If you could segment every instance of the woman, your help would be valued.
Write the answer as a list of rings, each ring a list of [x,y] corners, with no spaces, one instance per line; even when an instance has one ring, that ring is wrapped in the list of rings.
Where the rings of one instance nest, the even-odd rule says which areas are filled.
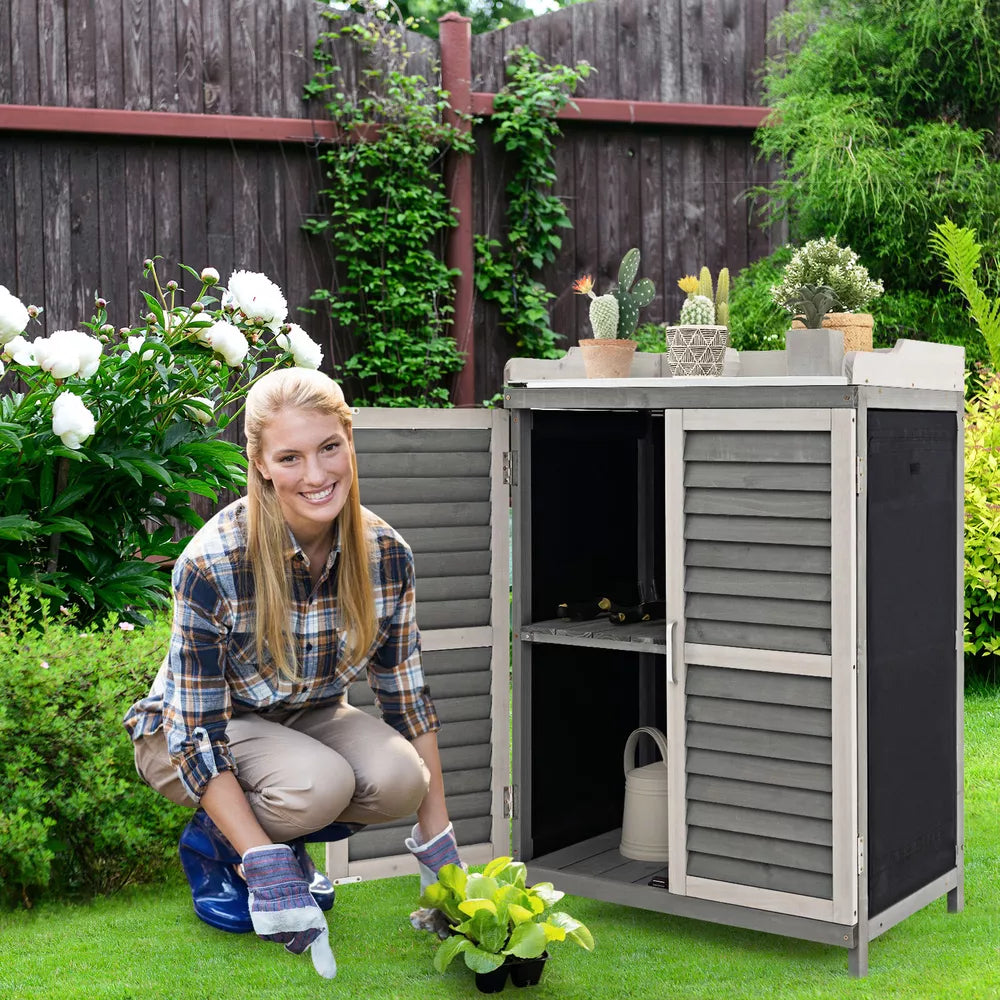
[[[191,886],[196,915],[222,930],[255,932],[299,954],[309,946],[318,972],[332,978],[336,971],[322,911],[333,905],[333,885],[311,865],[304,841],[340,839],[364,825],[398,819],[416,811],[418,820],[405,844],[416,857],[425,885],[445,863],[461,863],[445,802],[436,732],[440,726],[422,673],[411,551],[394,529],[360,505],[350,410],[338,385],[319,371],[295,368],[268,372],[248,392],[245,421],[249,465],[247,496],[227,506],[200,529],[179,557],[173,574],[174,616],[170,649],[148,696],[131,707],[124,721],[134,741],[137,772],[152,788],[179,804],[197,808],[180,839],[181,861]],[[382,713],[382,721],[344,703],[344,691],[365,672]]]

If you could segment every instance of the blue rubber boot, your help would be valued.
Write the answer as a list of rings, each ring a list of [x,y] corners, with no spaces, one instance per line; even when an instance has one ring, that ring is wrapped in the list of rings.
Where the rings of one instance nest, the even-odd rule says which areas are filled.
[[[236,872],[234,866],[240,864],[242,859],[203,810],[199,808],[182,832],[179,843],[180,861],[191,888],[194,911],[201,920],[218,929],[233,933],[249,933],[254,931],[249,912],[248,889],[246,883]]]
[[[291,842],[290,845],[309,883],[310,892],[319,907],[326,912],[333,907],[335,899],[335,888],[331,880],[316,868],[306,848],[306,843],[325,843],[338,841],[346,838],[363,828],[362,824],[339,823],[335,822],[319,830]]]

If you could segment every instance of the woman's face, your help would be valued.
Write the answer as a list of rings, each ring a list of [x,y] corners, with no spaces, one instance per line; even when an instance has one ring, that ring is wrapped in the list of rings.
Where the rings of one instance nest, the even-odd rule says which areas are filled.
[[[351,437],[338,416],[328,416],[318,411],[289,407],[277,413],[262,433],[260,453],[254,462],[261,475],[272,482],[286,522],[300,542],[315,537],[332,524],[346,503],[353,480]]]

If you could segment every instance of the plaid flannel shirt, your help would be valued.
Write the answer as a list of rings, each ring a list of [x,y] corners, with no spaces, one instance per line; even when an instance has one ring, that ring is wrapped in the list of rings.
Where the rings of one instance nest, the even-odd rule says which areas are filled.
[[[338,700],[352,682],[365,672],[384,720],[409,739],[439,729],[439,722],[424,679],[415,609],[412,553],[403,538],[377,516],[364,511],[377,556],[372,569],[378,630],[372,649],[356,663],[348,660],[337,596],[338,538],[315,589],[311,582],[307,558],[289,531],[289,558],[292,587],[292,630],[301,678],[294,683],[280,676],[268,660],[262,665],[257,661],[254,632],[254,587],[246,555],[246,504],[241,498],[221,511],[198,531],[179,558],[173,572],[174,622],[169,651],[148,695],[130,708],[123,722],[134,740],[165,728],[169,753],[188,792],[198,800],[209,780],[222,771],[237,769],[227,743],[226,724],[234,713],[321,706]]]

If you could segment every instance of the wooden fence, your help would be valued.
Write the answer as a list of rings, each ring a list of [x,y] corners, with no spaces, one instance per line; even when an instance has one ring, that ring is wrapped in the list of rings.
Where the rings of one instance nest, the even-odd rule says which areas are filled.
[[[301,232],[301,223],[319,209],[316,144],[332,134],[319,109],[302,101],[303,85],[311,77],[313,44],[325,25],[315,0],[8,0],[0,16],[0,281],[26,301],[45,305],[47,330],[76,325],[89,314],[95,292],[109,299],[111,322],[123,326],[141,310],[141,263],[146,256],[161,255],[168,270],[179,260],[197,268],[211,264],[225,276],[235,267],[264,271],[282,286],[292,308],[307,305],[312,289],[337,287],[329,246]],[[675,319],[680,300],[675,278],[702,265],[737,268],[770,250],[773,236],[755,226],[742,192],[770,175],[750,149],[751,128],[714,125],[711,113],[700,124],[622,123],[619,112],[567,118],[557,156],[558,186],[574,224],[558,260],[541,278],[557,295],[552,324],[569,345],[586,333],[586,309],[568,290],[573,278],[586,271],[608,284],[623,252],[634,244],[643,250],[642,274],[657,282],[658,297],[644,315],[653,321]],[[785,0],[593,0],[471,39],[472,90],[487,95],[502,87],[505,55],[526,43],[550,62],[588,61],[598,70],[579,91],[582,98],[681,105],[753,107],[760,103],[754,79],[766,52],[765,27]],[[475,231],[498,235],[504,227],[505,164],[487,119],[478,127],[473,189]],[[489,397],[500,387],[504,362],[511,352],[491,308],[475,306],[475,400]],[[322,345],[331,371],[352,352],[351,337],[321,315],[296,317]],[[352,83],[358,66],[350,44],[341,43],[335,57]],[[411,34],[408,41],[427,65],[437,56],[436,43]]]

